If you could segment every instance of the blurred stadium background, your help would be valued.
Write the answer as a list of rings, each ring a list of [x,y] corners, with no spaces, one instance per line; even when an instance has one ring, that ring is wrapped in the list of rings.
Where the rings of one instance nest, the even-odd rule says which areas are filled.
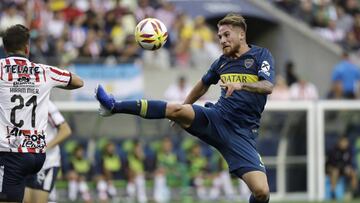
[[[154,202],[153,192],[155,188],[154,177],[159,171],[164,139],[170,137],[176,162],[171,166],[175,170],[166,173],[171,192],[171,202],[246,202],[248,194],[236,179],[232,179],[234,194],[212,195],[213,182],[224,169],[218,156],[213,149],[177,128],[171,128],[166,120],[145,120],[130,116],[116,116],[109,118],[98,118],[97,105],[93,98],[93,89],[99,82],[118,99],[165,99],[171,101],[182,101],[189,88],[205,73],[209,65],[222,53],[217,44],[216,22],[228,12],[238,12],[244,15],[248,24],[248,42],[269,48],[276,60],[277,84],[264,113],[258,143],[258,149],[267,167],[272,200],[282,202],[305,202],[326,201],[331,200],[329,171],[326,165],[340,137],[346,137],[349,142],[350,162],[358,180],[360,176],[360,127],[359,78],[355,78],[356,85],[353,94],[345,94],[343,86],[334,77],[333,68],[343,60],[343,52],[349,53],[352,64],[360,65],[360,0],[152,0],[1,0],[0,5],[0,31],[17,22],[31,27],[31,60],[70,69],[85,79],[85,87],[70,93],[55,89],[52,94],[52,99],[58,105],[73,129],[73,135],[61,146],[62,168],[56,186],[58,202],[68,202],[68,174],[72,165],[82,165],[78,172],[84,175],[93,202],[99,202],[98,183],[104,175],[104,166],[114,170],[113,182],[117,191],[115,197],[103,202],[129,202],[128,185],[136,172],[143,173],[146,181],[146,196],[149,201]],[[164,48],[154,52],[144,51],[134,41],[133,30],[137,22],[146,17],[156,17],[165,23],[169,32],[169,39]],[[347,176],[340,175],[336,188],[336,197],[338,202],[358,202],[358,191],[354,191]],[[104,150],[109,143],[113,144],[118,161],[114,164],[106,165]],[[204,188],[208,193],[203,197],[196,195],[194,179],[200,176],[204,179]],[[136,145],[139,140],[142,157],[138,171],[131,171],[132,158],[137,156]],[[200,102],[217,100],[220,90],[219,86],[213,86]],[[200,146],[199,162],[194,163],[192,151],[196,146]],[[84,160],[75,160],[75,151],[82,147]],[[1,45],[0,56],[5,56]],[[77,200],[83,202],[80,194]]]

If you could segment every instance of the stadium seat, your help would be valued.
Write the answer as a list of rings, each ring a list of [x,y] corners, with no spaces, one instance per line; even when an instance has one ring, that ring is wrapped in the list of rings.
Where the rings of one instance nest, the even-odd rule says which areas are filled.
[[[336,200],[338,200],[339,201],[344,199],[345,193],[346,188],[345,179],[344,177],[340,177],[335,189]],[[326,200],[330,200],[331,198],[331,187],[330,180],[329,176],[326,176],[325,183],[325,198]]]

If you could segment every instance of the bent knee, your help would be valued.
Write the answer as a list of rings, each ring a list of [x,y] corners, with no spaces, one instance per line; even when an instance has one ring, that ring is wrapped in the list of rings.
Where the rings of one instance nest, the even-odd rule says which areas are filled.
[[[166,107],[166,116],[171,119],[171,118],[176,117],[177,114],[182,110],[183,106],[183,105],[175,103],[168,103]]]
[[[253,193],[254,197],[258,200],[265,201],[269,198],[270,194],[270,192],[268,186],[262,186],[264,187],[259,187],[254,190]]]
[[[174,121],[181,126],[181,127],[186,128],[190,126],[195,116],[195,113],[191,105],[189,104],[182,105],[184,104],[182,104],[168,103],[166,109],[166,118],[170,119],[170,120]]]
[[[168,103],[166,109],[166,117],[172,120],[175,120],[180,117],[188,113],[186,112],[189,106],[190,105],[186,105],[174,103]]]

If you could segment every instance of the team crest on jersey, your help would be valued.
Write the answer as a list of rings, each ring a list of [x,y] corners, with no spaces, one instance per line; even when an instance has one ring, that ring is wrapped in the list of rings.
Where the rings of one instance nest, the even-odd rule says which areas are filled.
[[[254,59],[245,59],[244,63],[246,68],[250,68],[254,63]]]

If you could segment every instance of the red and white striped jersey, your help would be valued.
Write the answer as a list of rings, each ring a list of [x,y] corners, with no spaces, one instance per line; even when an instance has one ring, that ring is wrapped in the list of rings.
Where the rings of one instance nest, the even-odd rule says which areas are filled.
[[[54,139],[58,134],[58,126],[65,122],[65,119],[59,110],[55,105],[53,102],[49,101],[48,111],[48,124],[46,132],[47,132],[46,137],[46,142],[48,143]],[[46,158],[44,163],[42,169],[47,169],[53,167],[60,167],[60,162],[61,157],[60,153],[60,149],[59,145],[57,145],[52,148],[46,150]]]
[[[71,79],[71,72],[47,65],[34,63],[23,57],[17,56],[11,56],[6,58],[0,59],[0,113],[0,151],[26,153],[44,153],[46,146],[45,138],[48,119],[48,107],[50,91],[54,86],[67,86]]]

